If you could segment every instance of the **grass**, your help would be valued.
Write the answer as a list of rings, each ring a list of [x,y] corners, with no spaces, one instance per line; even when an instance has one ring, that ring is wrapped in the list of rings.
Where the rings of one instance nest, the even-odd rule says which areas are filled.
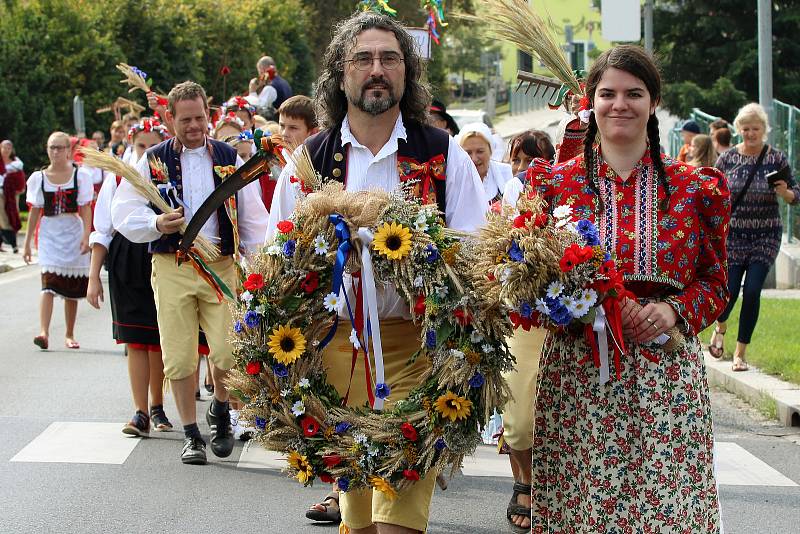
[[[776,420],[778,419],[778,409],[776,400],[765,393],[762,392],[758,401],[755,407],[765,418]]]
[[[791,299],[762,299],[758,322],[746,354],[746,360],[765,372],[796,384],[800,384],[800,301]],[[726,358],[730,359],[736,343],[738,328],[738,321],[741,299],[739,299],[728,321],[725,342]],[[701,333],[700,338],[704,343],[709,343],[715,325],[713,325]]]

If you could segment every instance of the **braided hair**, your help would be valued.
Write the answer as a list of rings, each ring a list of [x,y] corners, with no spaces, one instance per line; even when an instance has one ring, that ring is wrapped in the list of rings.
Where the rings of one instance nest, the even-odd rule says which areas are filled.
[[[593,109],[595,91],[605,71],[612,67],[626,72],[641,80],[646,86],[652,102],[659,102],[661,95],[661,78],[655,60],[640,47],[635,45],[619,45],[601,54],[593,64],[587,76],[586,93]],[[649,118],[647,124],[647,135],[649,146],[649,152],[659,183],[664,190],[664,198],[659,204],[659,209],[667,211],[671,192],[669,188],[665,169],[660,150],[660,140],[657,117],[654,112]],[[599,194],[596,172],[597,163],[594,145],[598,132],[597,122],[593,111],[589,119],[589,123],[584,136],[584,157],[586,168],[586,177],[590,188],[596,193],[600,209],[603,210],[603,201]]]

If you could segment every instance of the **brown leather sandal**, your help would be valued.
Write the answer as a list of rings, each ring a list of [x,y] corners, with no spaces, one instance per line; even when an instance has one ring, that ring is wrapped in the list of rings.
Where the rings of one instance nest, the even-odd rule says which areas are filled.
[[[312,505],[310,509],[306,511],[305,517],[314,521],[322,522],[337,523],[341,522],[341,513],[339,507],[339,496],[338,492],[332,491],[324,498],[322,502]],[[336,510],[331,510],[332,501],[335,501],[337,506]]]
[[[717,359],[721,359],[724,354],[724,336],[727,330],[720,331],[718,327],[715,327],[714,332],[710,341],[708,348],[709,353],[713,358]]]

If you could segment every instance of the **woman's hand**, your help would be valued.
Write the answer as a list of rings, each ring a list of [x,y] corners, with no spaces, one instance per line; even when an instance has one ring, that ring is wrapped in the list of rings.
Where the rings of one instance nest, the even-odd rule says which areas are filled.
[[[80,243],[80,250],[81,256],[90,252],[89,240],[89,236],[88,235],[84,235],[81,240]]]
[[[637,302],[627,298],[621,309],[624,337],[631,342],[641,344],[649,342],[676,325],[677,315],[671,305],[663,302],[650,303],[640,308]]]
[[[32,261],[32,254],[31,247],[30,243],[26,242],[23,248],[23,253],[22,257],[26,264],[30,264]]]
[[[97,309],[100,309],[100,303],[104,301],[104,295],[103,286],[99,276],[95,277],[90,277],[89,279],[87,291],[87,299],[88,303]]]
[[[788,203],[794,202],[795,196],[794,191],[790,190],[787,183],[782,180],[778,180],[774,182],[774,189],[777,195],[781,197]]]

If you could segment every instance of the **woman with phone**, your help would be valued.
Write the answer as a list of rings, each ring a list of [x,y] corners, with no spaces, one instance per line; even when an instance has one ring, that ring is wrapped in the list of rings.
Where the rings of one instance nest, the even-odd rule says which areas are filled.
[[[731,297],[725,310],[718,319],[709,346],[709,353],[717,359],[724,355],[724,337],[729,316],[742,288],[742,303],[739,318],[738,338],[733,356],[733,371],[747,371],[746,352],[758,319],[761,292],[765,279],[779,252],[782,233],[778,197],[791,205],[800,202],[800,188],[792,178],[787,158],[783,153],[766,144],[768,129],[768,118],[764,109],[757,103],[750,103],[740,109],[734,122],[735,129],[742,135],[742,142],[718,157],[715,167],[725,173],[731,193],[732,207],[730,230],[727,241],[728,259],[728,282]]]

